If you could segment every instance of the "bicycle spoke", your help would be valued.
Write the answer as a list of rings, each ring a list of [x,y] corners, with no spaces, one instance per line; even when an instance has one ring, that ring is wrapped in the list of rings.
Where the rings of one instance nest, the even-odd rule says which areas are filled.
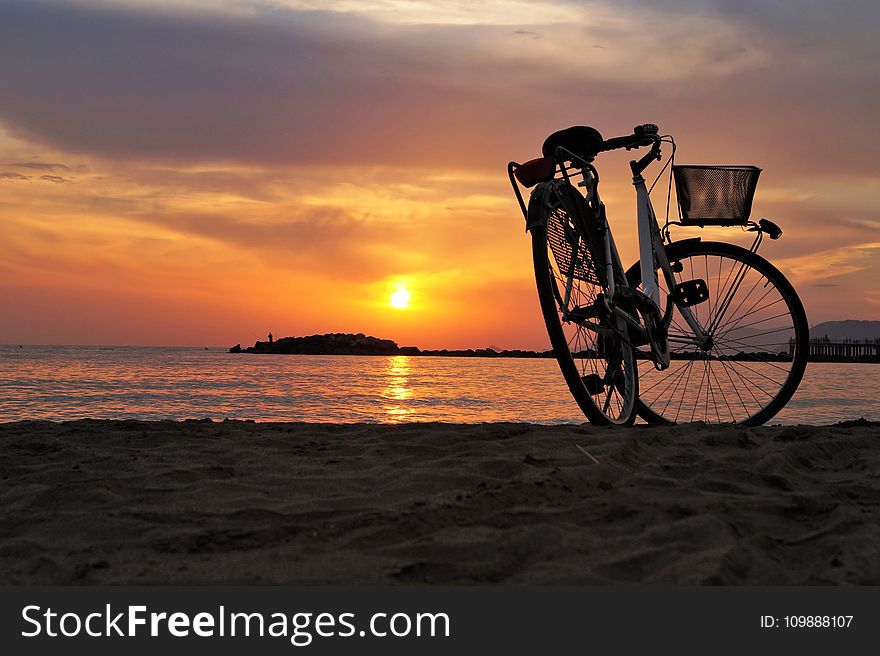
[[[715,316],[711,318],[706,328],[706,332],[712,332],[716,326],[722,319],[734,297],[738,291],[740,286],[748,274],[749,266],[743,262],[740,267],[729,290],[725,294],[724,298],[721,303],[717,308]]]
[[[686,390],[688,389],[693,369],[694,360],[691,360],[687,369],[685,384],[684,389]],[[674,420],[677,422],[680,414],[685,396],[684,393],[679,396],[679,403]]]
[[[691,414],[690,421],[693,422],[696,414],[696,410],[700,401],[702,389],[703,389],[703,382],[705,378],[705,362],[703,359],[704,367],[700,379],[699,387],[696,394],[693,409]]]
[[[761,345],[758,344],[749,344],[738,342],[735,340],[720,340],[719,342],[724,348],[739,349],[746,347],[753,348]],[[756,356],[752,355],[752,361],[764,363],[777,369],[780,371],[787,373],[788,369],[779,365],[768,359],[758,359]],[[746,359],[746,357],[738,358],[729,358],[727,359],[742,360]],[[744,351],[742,356],[749,356]]]
[[[724,391],[723,385],[718,376],[717,372],[710,368],[710,373],[715,379],[720,396],[727,408],[729,414],[730,414],[732,421],[735,421],[735,416],[731,408],[730,404]],[[718,420],[721,424],[721,418],[718,409],[717,403],[715,404],[716,416]]]
[[[670,394],[669,398],[663,408],[663,413],[665,413],[668,407],[671,402],[675,397],[678,390],[681,382],[684,378],[683,372],[676,380],[678,381],[673,389]],[[693,361],[689,361],[687,365],[684,367],[685,371],[689,371]]]
[[[749,412],[739,392],[738,387],[731,377],[725,361],[721,360],[722,367],[722,371],[724,371],[727,376],[733,390],[736,394],[743,408],[748,416]],[[735,415],[731,412],[733,417],[735,422]]]
[[[724,333],[738,329],[740,322],[752,314],[756,314],[779,303],[784,303],[784,299],[780,298],[758,309],[754,309],[754,305],[757,305],[757,302],[738,319],[728,326]],[[764,299],[773,290],[769,290],[758,302]],[[720,334],[717,331],[716,334]]]
[[[737,364],[748,371],[769,381],[781,387],[782,383],[773,379],[768,376],[745,365],[741,361],[737,361]],[[753,385],[769,397],[773,398],[773,394],[769,392],[746,376],[734,368],[737,373],[742,376]]]
[[[660,377],[658,381],[646,389],[641,389],[640,392],[643,396],[648,396],[648,392],[649,392],[655,389],[660,385],[667,382],[667,378],[669,378],[672,376],[667,376],[666,378]],[[673,381],[668,382],[666,386],[657,394],[656,398],[660,398],[664,392],[668,390],[676,379],[673,379]],[[654,369],[652,364],[651,371],[655,370]]]
[[[758,337],[763,337],[767,335],[772,335],[783,332],[792,332],[792,328],[787,326],[782,328],[778,328],[760,333],[756,333],[750,336],[753,338]],[[719,340],[718,341],[730,344],[739,345],[739,348],[752,345],[751,343],[727,337]]]
[[[759,407],[763,405],[761,403],[757,398],[752,391],[752,387],[750,383],[744,378],[742,374],[734,368],[731,367],[731,369],[735,375],[739,378],[743,386]]]
[[[734,329],[725,331],[725,332],[716,334],[716,338],[722,338],[732,332],[746,328],[747,328],[776,319],[789,316],[788,312],[784,312],[770,317],[760,319],[750,323],[741,325]]]
[[[746,310],[743,315],[739,317],[727,324],[716,326],[714,333],[715,335],[719,335],[734,331],[744,326],[743,326],[742,321],[746,320],[764,309],[758,310],[753,310],[754,306],[761,302],[766,296],[766,294],[756,301],[749,310]],[[739,310],[739,305],[735,312]],[[771,303],[768,307],[773,305]]]

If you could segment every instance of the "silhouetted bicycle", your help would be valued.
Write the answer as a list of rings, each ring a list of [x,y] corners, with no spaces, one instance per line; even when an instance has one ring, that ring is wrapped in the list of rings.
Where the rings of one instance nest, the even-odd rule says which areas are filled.
[[[543,156],[522,164],[511,162],[507,170],[531,236],[538,295],[553,350],[572,395],[592,424],[630,425],[637,414],[650,423],[689,421],[759,425],[773,417],[790,400],[802,378],[807,360],[809,335],[805,311],[793,287],[778,269],[756,253],[765,233],[774,240],[782,234],[778,226],[767,219],[750,220],[749,215],[760,169],[753,166],[675,166],[675,143],[670,135],[661,135],[656,124],[638,125],[630,135],[604,140],[596,129],[578,125],[549,135],[542,148]],[[622,148],[633,149],[651,148],[642,158],[630,162],[638,209],[639,262],[624,270],[599,195],[599,173],[592,163],[599,153]],[[756,233],[751,248],[697,238],[671,241],[670,226],[735,226]],[[667,193],[667,219],[662,229],[658,223],[643,173],[652,162],[661,160],[663,143],[669,143],[673,152],[654,181],[672,164]],[[673,179],[679,206],[677,221],[668,219]],[[527,205],[516,181],[532,191]]]

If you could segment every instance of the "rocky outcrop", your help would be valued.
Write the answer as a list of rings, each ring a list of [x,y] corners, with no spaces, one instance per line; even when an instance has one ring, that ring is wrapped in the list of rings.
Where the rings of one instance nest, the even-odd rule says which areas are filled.
[[[236,351],[234,346],[229,352],[236,352],[279,354],[338,355],[392,355],[400,353],[396,343],[390,340],[367,336],[362,333],[355,334],[333,333],[329,334],[300,337],[286,337],[271,342],[265,341],[257,341],[254,346]]]
[[[362,334],[333,333],[300,337],[287,337],[272,341],[257,341],[254,346],[245,348],[238,344],[229,349],[229,353],[288,354],[325,355],[397,355],[420,356],[461,357],[509,357],[530,358],[553,357],[552,351],[541,352],[514,350],[498,351],[491,348],[459,350],[422,350],[415,346],[400,347],[392,340],[382,339]]]

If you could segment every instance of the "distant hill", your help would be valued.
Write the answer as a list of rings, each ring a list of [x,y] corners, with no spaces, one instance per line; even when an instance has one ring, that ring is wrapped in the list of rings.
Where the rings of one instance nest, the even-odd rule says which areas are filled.
[[[831,321],[820,323],[811,328],[810,333],[811,337],[827,337],[832,340],[853,339],[859,340],[880,338],[880,321],[872,320],[841,320],[839,321]]]

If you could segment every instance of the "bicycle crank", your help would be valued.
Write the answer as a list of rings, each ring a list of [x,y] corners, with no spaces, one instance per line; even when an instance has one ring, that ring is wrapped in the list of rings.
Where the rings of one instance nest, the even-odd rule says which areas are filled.
[[[668,329],[669,321],[664,323],[663,316],[659,308],[650,297],[638,290],[630,287],[620,287],[617,295],[623,302],[635,307],[642,319],[646,340],[638,340],[651,346],[651,358],[657,371],[669,368],[670,358],[668,343]],[[667,303],[666,317],[671,317],[672,298],[668,298]]]
[[[587,392],[592,396],[596,396],[604,393],[606,386],[606,380],[594,372],[581,377]]]
[[[659,315],[659,309],[656,312],[642,315],[651,348],[651,356],[655,367],[659,372],[669,367],[670,363],[670,356],[667,330],[663,325]]]

